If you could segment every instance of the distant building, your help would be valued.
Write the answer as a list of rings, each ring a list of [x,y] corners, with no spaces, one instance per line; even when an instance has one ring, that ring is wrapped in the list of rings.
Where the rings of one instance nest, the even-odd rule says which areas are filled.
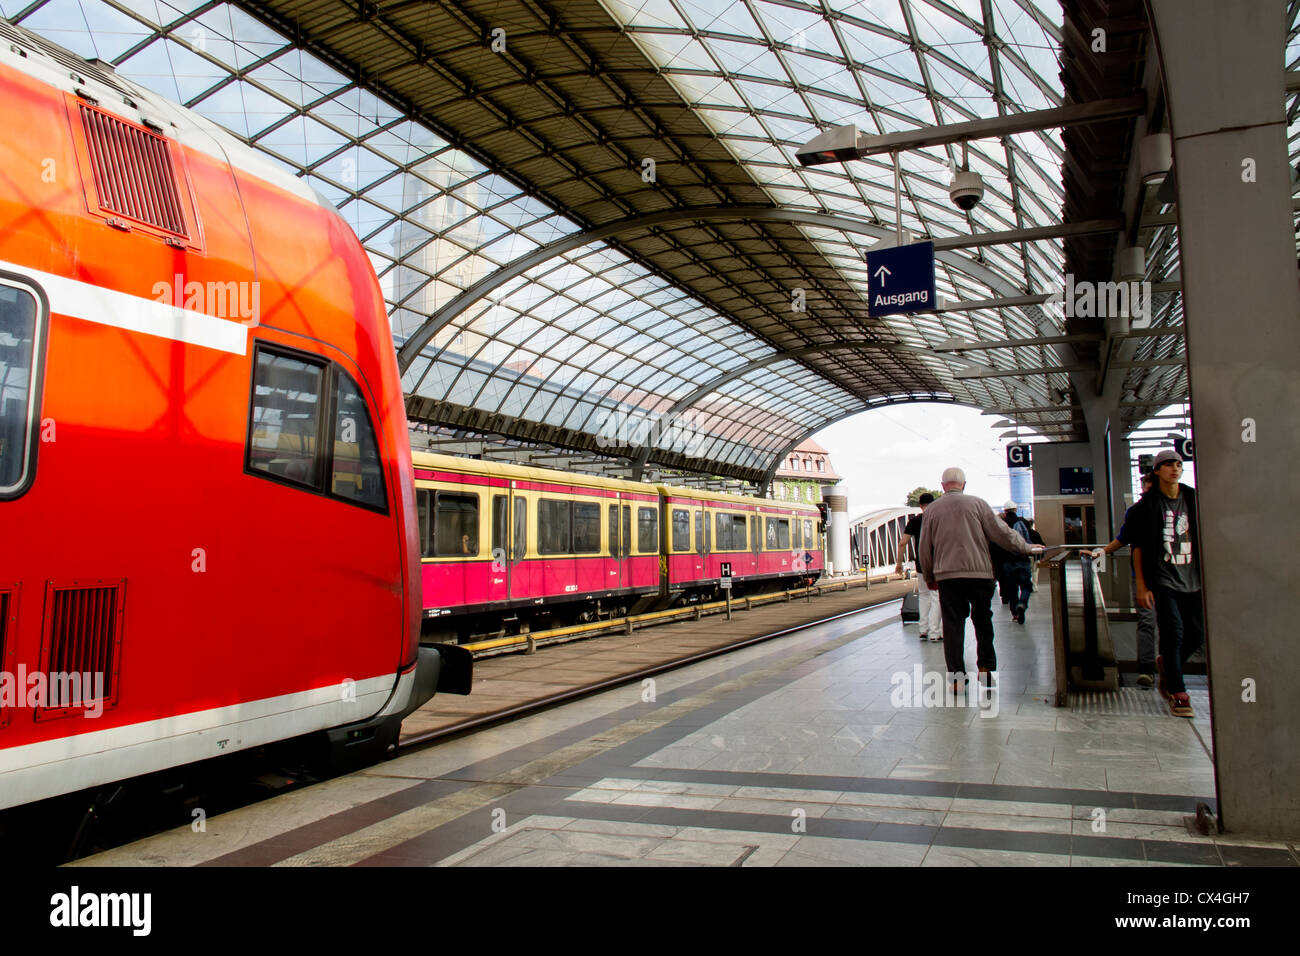
[[[810,439],[803,442],[790,453],[775,472],[771,496],[777,500],[795,500],[811,504],[822,501],[822,488],[839,482],[841,477],[832,466],[827,449]]]
[[[1032,468],[1008,468],[1011,497],[1020,507],[1018,513],[1022,517],[1033,518],[1034,496]]]

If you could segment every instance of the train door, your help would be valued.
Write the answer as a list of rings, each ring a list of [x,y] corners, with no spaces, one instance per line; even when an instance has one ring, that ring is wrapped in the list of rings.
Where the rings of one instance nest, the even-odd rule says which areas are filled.
[[[607,505],[607,545],[608,555],[603,562],[605,567],[604,584],[606,588],[615,589],[621,586],[622,575],[621,570],[622,563],[621,556],[619,530],[620,525],[619,514],[618,493],[615,493],[615,501]]]
[[[621,517],[622,515],[619,561],[620,572],[619,581],[619,587],[628,587],[632,586],[630,561],[632,534],[632,506],[627,503],[621,503]]]
[[[511,561],[509,560],[510,496],[508,488],[493,488],[490,499],[491,537],[490,600],[499,600],[508,599],[510,595]]]
[[[522,495],[514,492],[515,482],[511,480],[512,497],[510,511],[511,538],[508,550],[508,562],[510,569],[508,581],[508,594],[511,599],[530,596],[530,588],[528,570],[525,561],[527,550],[527,499]]]
[[[704,514],[702,509],[694,509],[694,547],[695,555],[693,580],[701,580],[704,576],[704,556],[705,552],[704,535]]]

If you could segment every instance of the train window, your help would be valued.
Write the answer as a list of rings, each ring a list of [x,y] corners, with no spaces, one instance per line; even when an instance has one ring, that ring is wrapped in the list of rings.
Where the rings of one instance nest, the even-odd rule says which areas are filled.
[[[672,522],[672,551],[677,552],[690,551],[690,513],[683,509],[673,509],[671,514]]]
[[[321,404],[322,381],[326,370],[324,366],[259,347],[256,357],[247,467],[285,481],[314,488],[319,488],[317,443]]]
[[[642,554],[656,554],[659,550],[658,512],[655,508],[638,507],[638,536],[637,551]]]
[[[573,502],[573,553],[600,553],[600,508],[597,503]]]
[[[816,541],[814,534],[813,525],[811,519],[803,519],[803,545],[805,549],[811,550],[816,547]]]
[[[330,489],[333,495],[377,509],[386,509],[386,498],[383,473],[374,430],[362,394],[351,376],[341,369],[335,368],[335,425]]]
[[[704,554],[705,544],[703,530],[703,513],[697,509],[694,514],[695,537],[696,549],[700,554]]]
[[[430,523],[431,503],[433,492],[427,489],[417,489],[416,495],[417,501],[417,516],[419,532],[420,550],[422,556],[429,557],[433,555],[432,544],[432,538],[430,534]]]
[[[514,502],[514,513],[513,560],[518,561],[523,559],[527,550],[527,507],[525,498],[516,495]]]
[[[456,493],[439,491],[435,497],[435,507],[433,516],[435,553],[439,556],[476,556],[479,552],[479,498],[477,494]]]
[[[716,542],[718,551],[741,551],[746,549],[747,545],[746,533],[747,529],[746,519],[743,515],[719,514],[716,518]]]
[[[794,519],[792,523],[793,524],[792,533],[792,548],[797,549],[802,548],[802,542],[800,532],[800,523],[798,519]]]
[[[619,552],[618,547],[618,505],[612,504],[608,506],[608,552],[610,556],[617,557]]]
[[[508,495],[499,494],[492,497],[492,517],[491,540],[492,556],[495,562],[499,561],[505,554],[506,538],[508,527],[507,513],[508,509]],[[498,566],[494,563],[494,569]]]
[[[571,553],[571,502],[551,499],[539,499],[538,504],[538,552],[544,554],[562,554]]]
[[[622,505],[622,549],[620,553],[622,557],[626,557],[630,553],[631,543],[631,507],[628,505]]]
[[[39,424],[35,410],[39,404],[38,374],[40,366],[40,338],[44,329],[43,308],[33,293],[0,280],[0,498],[16,497],[26,489],[31,480]]]
[[[768,517],[766,527],[766,546],[768,550],[784,550],[790,548],[790,523],[788,519],[779,519]]]
[[[761,549],[763,539],[762,534],[762,520],[760,516],[756,515],[751,515],[751,548],[753,553],[757,554]]]

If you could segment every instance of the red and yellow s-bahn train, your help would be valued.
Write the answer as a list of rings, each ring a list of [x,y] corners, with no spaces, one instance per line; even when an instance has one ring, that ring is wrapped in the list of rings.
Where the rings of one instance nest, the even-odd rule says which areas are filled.
[[[729,566],[735,596],[818,578],[824,567],[820,511],[812,506],[416,452],[413,456],[422,565],[426,639],[452,641],[504,630],[521,623],[575,623],[705,599],[716,595],[724,564]]]
[[[0,276],[0,809],[288,738],[323,733],[340,746],[361,749],[393,739],[403,716],[440,689],[469,692],[468,651],[420,646],[422,566],[408,431],[390,327],[374,270],[355,234],[325,199],[204,119],[0,20]]]

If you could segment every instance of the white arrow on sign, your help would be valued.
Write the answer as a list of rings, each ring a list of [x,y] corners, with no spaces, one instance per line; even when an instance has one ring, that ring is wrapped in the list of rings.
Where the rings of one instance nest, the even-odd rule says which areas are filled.
[[[882,265],[877,269],[875,274],[882,286],[885,285],[885,276],[891,274],[890,270],[886,267]]]

